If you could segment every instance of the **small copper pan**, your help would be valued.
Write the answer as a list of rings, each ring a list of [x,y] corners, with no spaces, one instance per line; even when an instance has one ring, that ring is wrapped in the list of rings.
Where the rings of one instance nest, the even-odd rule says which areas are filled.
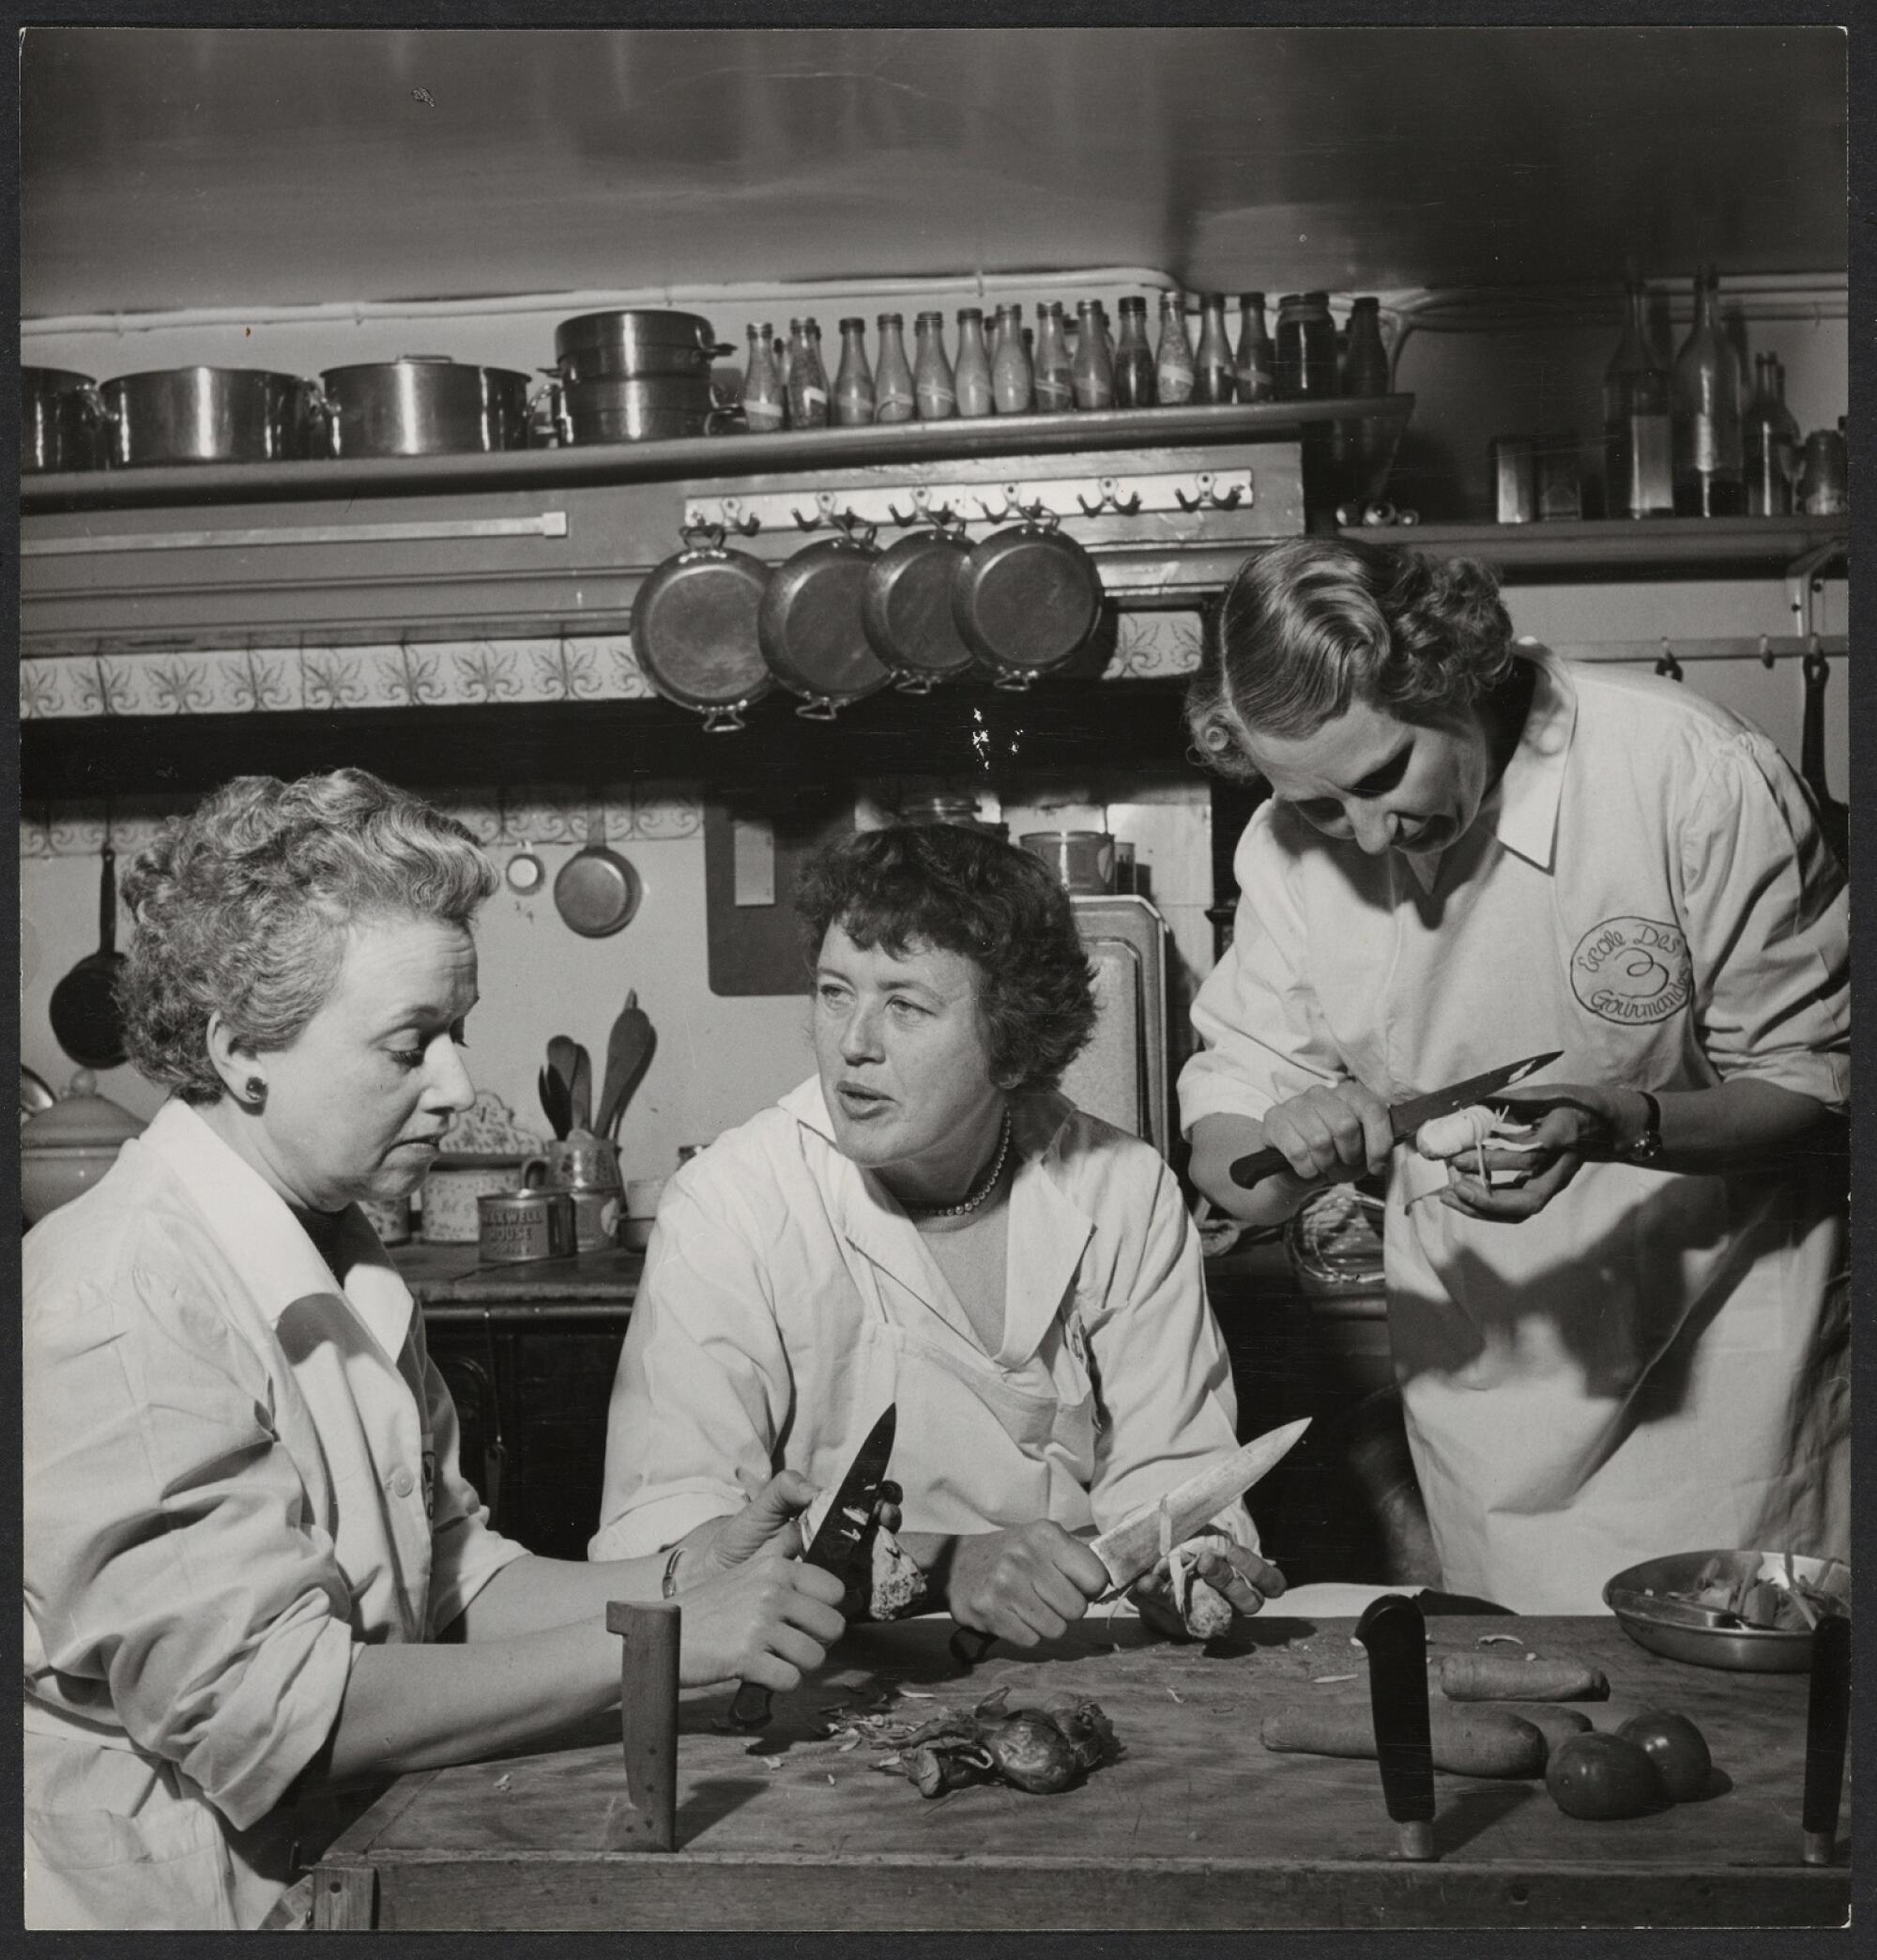
[[[879,554],[868,570],[862,599],[862,625],[869,644],[893,673],[898,688],[923,693],[940,681],[966,675],[979,668],[978,659],[958,630],[953,608],[953,586],[970,552],[969,543],[957,529],[942,527],[910,532]]]
[[[870,643],[862,617],[868,576],[879,552],[852,534],[818,541],[797,552],[771,573],[758,613],[758,637],[765,662],[784,686],[802,698],[797,713],[812,719],[831,719],[840,708],[888,686],[893,674]]]
[[[1099,619],[1103,590],[1096,565],[1081,545],[1060,529],[1057,518],[1039,508],[1029,513],[1023,524],[999,530],[978,543],[959,565],[952,590],[954,616],[960,638],[998,677],[1000,685],[1021,687],[1069,662],[1090,639]]]
[[[742,711],[772,690],[775,683],[758,638],[758,613],[770,574],[766,566],[749,554],[725,547],[722,528],[685,531],[686,550],[661,562],[641,585],[634,598],[632,621],[632,651],[650,683],[663,697],[704,715],[706,732],[729,732],[742,727]]]

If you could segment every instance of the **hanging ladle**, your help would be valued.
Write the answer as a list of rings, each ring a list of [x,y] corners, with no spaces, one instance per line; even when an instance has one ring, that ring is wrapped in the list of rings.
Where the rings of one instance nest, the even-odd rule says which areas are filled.
[[[54,986],[48,1012],[54,1036],[69,1056],[83,1066],[100,1070],[119,1066],[126,1061],[122,1018],[116,997],[116,983],[125,962],[114,947],[116,919],[115,852],[107,838],[100,849],[99,950],[84,957]]]

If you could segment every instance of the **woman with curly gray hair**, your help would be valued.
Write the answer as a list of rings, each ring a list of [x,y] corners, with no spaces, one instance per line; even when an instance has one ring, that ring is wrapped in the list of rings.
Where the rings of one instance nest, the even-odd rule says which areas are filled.
[[[1432,1534],[1447,1587],[1529,1612],[1597,1612],[1604,1582],[1631,1562],[1695,1545],[1766,1545],[1840,1556],[1848,1549],[1843,1171],[1819,1145],[1849,1093],[1846,890],[1803,786],[1765,736],[1686,688],[1518,642],[1488,572],[1346,539],[1274,544],[1239,571],[1189,696],[1189,727],[1203,760],[1270,788],[1238,844],[1235,937],[1193,1010],[1203,1043],[1179,1084],[1195,1182],[1224,1210],[1256,1225],[1281,1221],[1330,1183],[1389,1172],[1384,1244],[1392,1349]],[[1388,1106],[1534,1055],[1550,1064],[1459,1126],[1396,1140]],[[1232,1167],[1268,1146],[1286,1168],[1242,1188]]]
[[[839,1584],[799,1560],[750,1554],[800,1544],[794,1516],[815,1494],[799,1478],[776,1478],[692,1560],[598,1565],[545,1560],[496,1534],[458,1466],[456,1417],[406,1289],[358,1206],[411,1191],[473,1093],[459,1050],[478,986],[471,922],[494,873],[465,830],[418,800],[356,770],[288,784],[258,776],[233,781],[142,854],[125,888],[136,923],[124,988],[130,1057],[173,1096],[98,1186],[34,1228],[23,1252],[26,1918],[36,1927],[241,1928],[261,1924],[343,1821],[344,1787],[511,1748],[607,1707],[618,1695],[618,1642],[604,1630],[604,1605],[684,1589],[680,1677],[793,1686],[840,1631]]]
[[[971,827],[893,826],[832,843],[805,870],[796,897],[812,966],[814,1077],[689,1162],[666,1189],[615,1386],[597,1556],[657,1551],[711,1534],[744,1489],[787,1467],[821,1483],[840,1476],[883,1407],[897,1407],[892,1474],[903,1492],[899,1605],[923,1593],[966,1627],[1028,1646],[1061,1634],[1110,1584],[1080,1533],[1109,1527],[1235,1447],[1230,1370],[1205,1296],[1198,1243],[1174,1177],[1152,1146],[1076,1109],[1055,1086],[1096,1023],[1088,960],[1065,891],[1039,859]],[[1140,1583],[1137,1602],[1170,1631],[1216,1629],[1283,1588],[1237,1501]]]

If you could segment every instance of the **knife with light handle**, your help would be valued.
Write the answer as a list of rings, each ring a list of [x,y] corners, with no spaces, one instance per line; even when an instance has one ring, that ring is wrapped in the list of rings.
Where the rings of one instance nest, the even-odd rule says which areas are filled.
[[[896,1426],[896,1404],[889,1404],[869,1432],[844,1477],[814,1537],[802,1554],[805,1561],[849,1581],[890,1462]],[[727,1718],[732,1728],[750,1730],[764,1728],[770,1719],[771,1692],[760,1683],[746,1681],[740,1683]]]
[[[1419,1604],[1402,1594],[1389,1594],[1371,1602],[1356,1624],[1353,1635],[1367,1652],[1376,1751],[1386,1809],[1396,1825],[1399,1854],[1406,1860],[1427,1861],[1436,1859],[1432,1827],[1435,1812],[1425,1621]]]
[[[1113,1598],[1152,1568],[1168,1549],[1184,1541],[1262,1478],[1290,1450],[1311,1424],[1305,1416],[1255,1438],[1208,1469],[1196,1474],[1159,1499],[1136,1510],[1120,1524],[1091,1540],[1090,1548],[1106,1568],[1110,1582],[1102,1598]],[[949,1645],[953,1657],[968,1668],[976,1664],[994,1644],[995,1636],[980,1629],[959,1627]]]
[[[1821,1619],[1813,1632],[1803,1799],[1804,1861],[1809,1865],[1829,1865],[1834,1861],[1849,1713],[1851,1679],[1851,1623],[1848,1617],[1833,1614]]]
[[[1387,1110],[1391,1132],[1396,1142],[1411,1142],[1423,1124],[1488,1099],[1562,1058],[1563,1051],[1550,1051],[1495,1068],[1447,1088],[1396,1104]],[[1266,1177],[1290,1168],[1282,1151],[1268,1146],[1236,1159],[1230,1167],[1231,1179],[1241,1187],[1251,1188]]]

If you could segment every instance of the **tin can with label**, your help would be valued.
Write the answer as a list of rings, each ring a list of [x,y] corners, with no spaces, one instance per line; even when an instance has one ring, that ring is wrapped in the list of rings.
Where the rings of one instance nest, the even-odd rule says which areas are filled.
[[[570,1256],[577,1250],[574,1202],[570,1192],[537,1188],[483,1195],[478,1199],[480,1253],[484,1263],[509,1263]]]
[[[621,1191],[618,1184],[610,1187],[580,1185],[566,1187],[566,1194],[572,1199],[575,1223],[575,1249],[583,1252],[609,1247],[614,1244],[622,1215]]]
[[[1494,489],[1496,521],[1503,523],[1531,523],[1537,516],[1536,464],[1535,448],[1532,437],[1520,436],[1495,436],[1488,447]]]

